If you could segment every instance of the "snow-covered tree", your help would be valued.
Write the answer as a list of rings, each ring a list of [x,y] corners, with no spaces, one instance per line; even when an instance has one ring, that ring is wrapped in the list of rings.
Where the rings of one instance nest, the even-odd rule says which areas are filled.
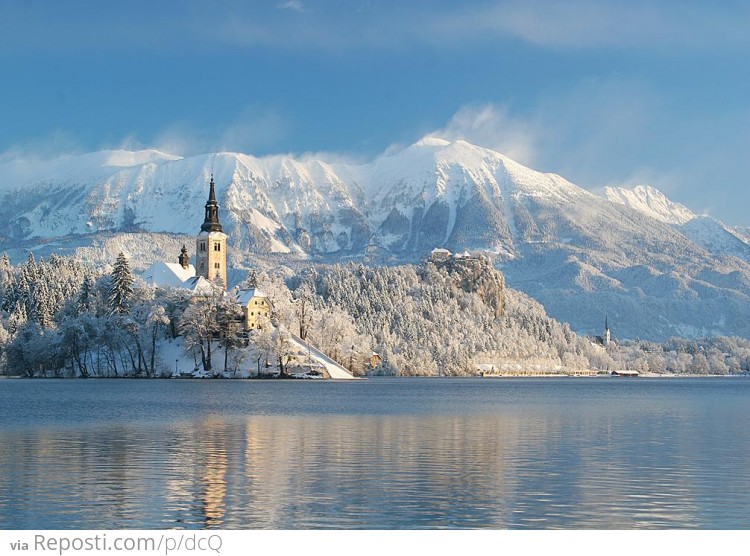
[[[120,252],[113,267],[110,277],[110,285],[108,299],[110,309],[112,313],[127,314],[129,311],[129,305],[130,299],[133,293],[133,279],[128,260],[124,253]]]
[[[258,275],[256,270],[252,269],[249,273],[245,281],[242,285],[243,288],[249,289],[253,289],[258,288]]]
[[[220,293],[196,300],[186,308],[180,320],[179,327],[184,339],[184,345],[187,350],[199,350],[203,370],[207,372],[213,371],[213,364],[212,357],[214,336],[220,332],[216,316],[216,310]]]
[[[92,306],[95,286],[92,278],[90,275],[86,275],[82,284],[76,303],[75,310],[76,314],[80,314],[88,312]]]
[[[228,372],[229,355],[232,350],[243,345],[244,343],[242,335],[243,331],[243,313],[241,308],[232,300],[227,296],[220,296],[216,302],[215,311],[216,327],[224,348],[224,357],[223,372]]]

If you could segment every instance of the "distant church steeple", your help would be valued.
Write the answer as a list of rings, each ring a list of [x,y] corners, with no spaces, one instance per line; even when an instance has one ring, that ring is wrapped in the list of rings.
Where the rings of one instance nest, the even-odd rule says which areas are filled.
[[[219,206],[216,198],[213,174],[211,174],[209,197],[205,205],[205,215],[204,222],[201,227],[201,231],[208,232],[223,232],[222,227],[219,221],[219,217],[218,212]]]
[[[603,344],[607,347],[610,343],[611,338],[609,325],[608,324],[608,317],[609,316],[605,315],[605,326],[603,335],[602,340],[603,338]]]

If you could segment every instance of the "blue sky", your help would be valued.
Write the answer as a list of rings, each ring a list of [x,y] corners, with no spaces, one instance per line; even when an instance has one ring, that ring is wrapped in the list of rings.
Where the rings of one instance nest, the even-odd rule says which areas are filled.
[[[431,134],[464,139],[496,149],[536,169],[556,172],[587,188],[650,183],[696,211],[706,211],[733,224],[750,225],[745,209],[750,201],[750,167],[750,4],[743,2],[658,2],[589,0],[504,2],[285,0],[218,2],[71,2],[0,2],[0,151],[6,158],[29,152],[42,155],[116,147],[154,147],[185,155],[222,149],[258,154],[324,152],[364,159]]]

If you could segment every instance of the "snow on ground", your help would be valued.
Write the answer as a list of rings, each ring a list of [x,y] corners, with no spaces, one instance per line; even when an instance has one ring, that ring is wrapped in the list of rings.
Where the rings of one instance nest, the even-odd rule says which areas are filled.
[[[181,337],[174,340],[162,340],[157,347],[157,351],[162,370],[167,376],[178,377],[192,376],[196,378],[209,378],[215,373],[223,374],[224,350],[218,343],[214,344],[212,353],[213,373],[203,371],[200,356],[194,357],[183,348],[183,340]],[[315,348],[294,335],[290,334],[290,340],[295,349],[295,355],[290,363],[291,375],[295,378],[322,378],[321,374],[315,373],[323,370],[334,380],[355,380],[359,378]],[[262,357],[251,343],[247,347],[230,351],[228,369],[225,378],[246,378],[258,375],[258,359]],[[266,368],[263,360],[260,365],[260,373],[278,374],[278,369],[274,367]]]
[[[300,338],[290,333],[291,342],[296,346],[304,353],[309,353],[311,359],[325,368],[331,379],[338,379],[345,380],[358,379],[353,374],[317,349],[304,341]]]

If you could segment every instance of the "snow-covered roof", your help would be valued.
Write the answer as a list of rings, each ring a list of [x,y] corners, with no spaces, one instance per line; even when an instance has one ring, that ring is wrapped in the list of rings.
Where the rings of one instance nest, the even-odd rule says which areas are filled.
[[[256,288],[249,289],[244,289],[238,290],[235,294],[235,301],[240,305],[245,306],[254,298],[267,298],[268,296],[260,290]]]
[[[169,263],[161,261],[157,261],[147,268],[141,275],[145,282],[158,286],[184,287],[183,284],[188,279],[195,277],[196,273],[194,266],[189,264],[186,269],[177,263]]]
[[[200,237],[206,237],[220,239],[224,239],[228,238],[228,236],[222,232],[213,231],[211,232],[202,231],[197,235]]]
[[[202,276],[194,276],[183,282],[182,287],[191,290],[194,294],[209,295],[213,293],[214,287],[212,283]]]
[[[448,250],[443,248],[434,248],[431,253],[434,254],[445,254],[449,255],[452,253]]]
[[[213,289],[212,283],[202,276],[196,276],[196,272],[194,266],[189,264],[186,269],[177,263],[170,263],[159,261],[149,266],[141,275],[144,281],[155,286],[183,288],[191,291],[192,293],[202,295],[208,295],[212,293]]]

